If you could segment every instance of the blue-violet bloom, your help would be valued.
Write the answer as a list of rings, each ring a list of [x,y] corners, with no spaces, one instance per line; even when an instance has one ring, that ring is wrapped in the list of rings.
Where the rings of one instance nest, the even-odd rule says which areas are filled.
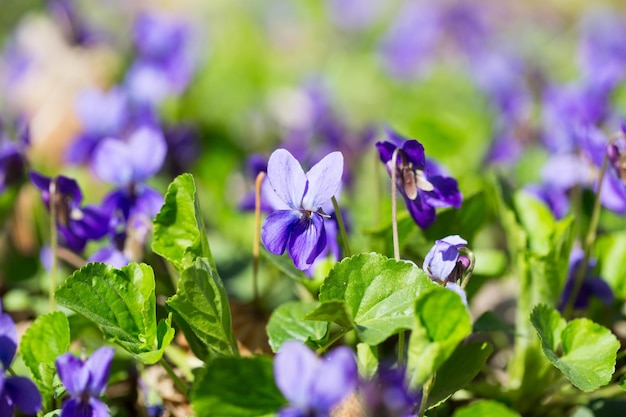
[[[102,209],[94,205],[81,206],[83,195],[76,181],[63,175],[52,179],[31,170],[30,178],[33,183],[41,192],[44,203],[49,210],[52,203],[56,213],[55,221],[60,234],[68,248],[76,252],[82,252],[88,240],[97,240],[105,236],[108,230],[109,219]]]
[[[276,195],[287,205],[286,209],[276,210],[267,217],[262,228],[262,241],[269,252],[280,256],[287,247],[297,269],[305,270],[309,268],[326,247],[327,241],[323,220],[329,216],[322,209],[340,189],[343,170],[343,155],[339,152],[332,152],[315,165],[305,174],[298,161],[286,149],[278,149],[272,153],[268,162],[267,178]]]
[[[459,249],[464,247],[468,243],[464,239],[457,235],[452,235],[436,241],[436,244],[430,250],[425,257],[423,265],[423,269],[432,280],[459,294],[466,306],[467,304],[467,298],[465,292],[458,283],[469,268],[471,262],[467,255],[463,254]]]
[[[563,311],[571,295],[575,281],[578,279],[577,275],[581,273],[581,268],[585,268],[583,281],[573,305],[574,309],[583,309],[587,308],[592,296],[598,299],[604,304],[608,306],[612,304],[615,299],[614,295],[608,283],[599,276],[595,276],[592,272],[596,265],[596,259],[590,259],[587,265],[582,265],[584,258],[584,251],[579,248],[574,248],[570,254],[568,274],[566,283],[562,293],[559,305],[559,310]]]
[[[70,397],[63,405],[60,417],[109,417],[109,412],[107,406],[97,398],[102,395],[106,388],[109,377],[109,369],[114,353],[114,349],[107,347],[101,347],[92,353],[88,360],[84,361],[69,353],[59,356],[56,361],[57,372]]]
[[[279,417],[329,417],[332,409],[358,386],[358,370],[354,354],[348,347],[342,346],[334,349],[322,359],[318,358],[315,353],[300,341],[290,340],[282,345],[274,360],[274,375],[277,386],[291,405],[279,412]]]
[[[42,403],[42,398],[40,393],[34,383],[27,378],[19,376],[5,376],[4,372],[8,370],[15,355],[18,346],[17,331],[14,321],[8,313],[0,312],[0,363],[2,366],[0,373],[0,416],[10,416],[14,415],[14,408],[16,407],[25,414],[35,414],[41,409]],[[0,311],[2,310],[2,306],[0,302]]]
[[[389,129],[387,133],[390,141],[377,142],[376,147],[379,152],[381,161],[385,164],[391,176],[392,168],[391,163],[393,154],[396,149],[400,148],[397,158],[396,175],[398,188],[405,200],[407,208],[412,217],[421,228],[427,228],[435,221],[436,213],[434,209],[448,207],[460,208],[462,201],[462,195],[458,189],[457,180],[442,175],[439,168],[433,163],[426,160],[423,145],[416,140],[407,140]]]

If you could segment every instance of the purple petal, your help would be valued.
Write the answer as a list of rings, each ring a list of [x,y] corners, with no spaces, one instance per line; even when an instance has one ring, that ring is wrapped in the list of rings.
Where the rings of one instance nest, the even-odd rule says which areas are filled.
[[[307,185],[307,178],[298,161],[292,156],[290,152],[284,149],[278,149],[271,154],[268,163],[267,177],[272,187],[278,196],[293,209],[300,209],[302,206],[302,200],[306,191]]]
[[[49,198],[48,196],[51,178],[40,174],[34,171],[30,171],[29,174],[32,183],[41,191],[47,204]]]
[[[167,147],[165,139],[161,131],[156,129],[144,126],[134,131],[128,140],[128,145],[133,164],[133,176],[132,180],[136,182],[147,180],[156,174],[162,166],[167,152]]]
[[[60,417],[91,417],[91,407],[89,407],[88,403],[84,402],[77,398],[70,398],[64,402],[62,408],[61,412]]]
[[[304,343],[293,340],[289,340],[282,345],[274,360],[274,377],[278,387],[288,401],[293,405],[301,409],[305,409],[312,405],[312,389],[316,376],[324,379],[324,375],[318,373],[320,365],[320,361],[313,351],[310,350]]]
[[[132,99],[136,104],[152,106],[156,105],[163,101],[171,92],[171,88],[169,80],[166,73],[159,67],[148,62],[140,61],[136,61],[126,73],[125,85]]]
[[[288,407],[279,411],[278,416],[279,417],[309,417],[310,415],[309,410],[295,407]]]
[[[70,201],[67,203],[70,208],[79,207],[81,202],[83,198],[82,193],[78,184],[74,179],[70,178],[60,175],[55,178],[57,192],[64,196],[69,197]]]
[[[438,240],[425,257],[423,268],[426,273],[432,278],[441,281],[445,281],[453,271],[459,256],[458,248],[442,240]]]
[[[8,377],[5,381],[4,391],[11,399],[14,405],[21,411],[26,414],[35,414],[41,409],[42,403],[42,398],[40,392],[32,381],[27,378],[18,376]]]
[[[8,394],[4,392],[0,392],[0,416],[5,416],[9,417],[14,415],[14,409],[13,405],[10,401],[9,396]]]
[[[109,219],[102,210],[102,209],[96,206],[86,206],[79,210],[77,209],[71,213],[72,216],[70,224],[72,232],[77,236],[84,239],[97,240],[105,236],[108,231],[109,225]],[[74,219],[74,215],[80,215],[78,219]]]
[[[56,361],[56,366],[59,377],[66,389],[72,396],[77,397],[81,396],[87,387],[89,380],[89,373],[81,360],[70,353],[66,353],[66,354],[59,356]]]
[[[64,226],[58,225],[58,229],[60,236],[60,241],[62,245],[68,248],[77,253],[81,253],[84,249],[86,244],[86,240],[84,237],[78,236],[70,229]]]
[[[435,220],[436,216],[435,209],[431,206],[425,203],[421,196],[424,193],[420,193],[420,196],[414,200],[412,200],[405,196],[405,200],[406,206],[409,212],[414,220],[421,228],[425,229],[429,227]]]
[[[299,221],[302,216],[300,212],[293,210],[278,210],[269,215],[266,219],[262,227],[261,236],[263,244],[269,252],[278,255],[284,253],[286,246],[295,224]]]
[[[122,187],[129,185],[133,178],[133,156],[128,145],[122,141],[117,139],[108,138],[102,141],[95,150],[91,165],[94,172],[101,180]]]
[[[586,186],[590,184],[592,176],[589,164],[582,160],[580,156],[573,154],[559,154],[551,157],[544,165],[541,172],[542,179],[550,186],[564,189],[568,189],[578,185]]]
[[[329,411],[358,386],[358,373],[356,361],[353,352],[347,346],[342,346],[334,349],[324,358],[322,359],[322,363],[317,372],[319,376],[313,382],[313,387],[311,395],[310,402],[316,409],[323,411]]]
[[[322,205],[330,200],[337,193],[340,188],[343,171],[343,155],[339,152],[332,152],[326,156],[306,173],[306,177],[308,181],[308,186],[302,200],[302,208],[313,211],[318,210]]]
[[[385,141],[383,142],[377,142],[375,145],[379,153],[380,158],[383,163],[387,164],[392,159],[393,153],[397,147],[390,142]]]
[[[115,248],[111,247],[103,247],[97,251],[92,255],[88,258],[88,262],[97,262],[106,263],[118,269],[122,267],[127,265],[130,261],[124,254]]]
[[[326,246],[326,236],[323,218],[319,215],[312,213],[309,222],[305,219],[301,218],[293,227],[289,241],[289,253],[293,260],[297,269],[304,270],[310,267],[318,256],[322,253]]]
[[[611,170],[607,170],[604,179],[600,197],[603,206],[618,213],[626,213],[626,184]]]
[[[160,210],[164,202],[164,198],[162,194],[153,188],[138,183],[135,188],[136,195],[134,199],[134,204],[129,207],[129,220],[134,217],[140,217],[152,219],[155,217]]]
[[[429,176],[428,181],[433,185],[434,189],[433,191],[421,192],[421,196],[423,197],[426,204],[436,208],[453,207],[457,209],[461,207],[463,198],[462,195],[458,189],[458,185],[456,180],[450,177],[434,176]]]
[[[426,162],[424,149],[423,145],[416,140],[408,140],[403,144],[402,149],[405,153],[409,161],[413,162],[413,169],[424,169]]]
[[[122,129],[127,117],[127,100],[125,94],[119,89],[113,89],[109,92],[105,92],[95,89],[84,90],[77,98],[76,111],[85,131],[100,136],[105,136],[114,135]]]
[[[109,377],[109,370],[112,359],[114,355],[114,349],[109,347],[101,347],[93,352],[84,365],[84,367],[90,375],[87,388],[87,393],[92,396],[96,397],[102,394],[106,388]]]
[[[0,362],[5,370],[9,368],[17,350],[17,328],[11,316],[5,312],[0,315]]]
[[[583,288],[580,292],[587,292],[594,295],[606,305],[610,305],[615,301],[615,297],[611,288],[606,281],[601,278],[588,278],[583,283]]]
[[[92,397],[90,398],[88,403],[91,408],[91,413],[88,415],[91,417],[109,417],[110,415],[108,408],[103,402],[97,399]]]

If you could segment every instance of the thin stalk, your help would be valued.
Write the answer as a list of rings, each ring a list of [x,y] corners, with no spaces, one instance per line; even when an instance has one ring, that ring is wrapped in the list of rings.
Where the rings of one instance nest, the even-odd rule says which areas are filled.
[[[324,352],[331,346],[339,340],[346,334],[350,331],[352,330],[347,328],[342,328],[339,333],[336,334],[331,340],[321,347],[316,350],[316,354],[320,354]]]
[[[601,209],[601,202],[600,197],[605,176],[608,164],[608,154],[606,151],[599,176],[598,185],[595,197],[593,209],[589,225],[585,239],[583,243],[584,256],[580,269],[575,276],[575,281],[563,312],[563,317],[569,318],[573,312],[575,302],[582,286],[591,254],[591,249],[596,237]],[[613,138],[609,143],[612,143]]]
[[[475,256],[473,252],[465,247],[459,248],[459,252],[467,256],[470,262],[466,270],[464,271],[461,283],[461,287],[464,291],[472,275],[475,264]]]
[[[166,371],[180,392],[187,397],[188,395],[188,389],[185,383],[176,375],[174,371],[164,358],[162,357],[159,362],[163,367]]]
[[[265,177],[265,172],[260,172],[257,176],[255,182],[255,224],[253,248],[253,297],[255,303],[259,301],[258,274],[260,251],[260,240],[261,218],[261,187],[263,180]]]
[[[339,228],[345,256],[349,257],[352,255],[349,244],[346,230],[342,215],[337,201],[334,195],[332,201],[337,221]]]
[[[52,262],[50,274],[50,283],[49,296],[50,310],[54,312],[56,308],[55,293],[57,282],[58,256],[57,254],[58,248],[58,239],[56,223],[57,216],[56,197],[57,193],[56,180],[52,179],[49,186],[50,225],[50,243],[52,255]]]
[[[391,163],[392,167],[391,172],[391,200],[392,208],[391,206],[392,216],[392,232],[394,255],[394,259],[398,261],[400,260],[399,242],[398,234],[397,219],[397,174],[397,158],[400,148],[396,148],[392,155]]]
[[[434,385],[436,378],[436,373],[434,373],[432,377],[424,384],[422,391],[422,396],[420,404],[418,416],[420,417],[424,416],[427,409],[428,399],[431,391]]]
[[[394,254],[394,258],[396,261],[400,261],[400,255],[398,231],[397,220],[397,159],[400,148],[396,148],[392,154],[391,165],[392,166],[391,173],[391,196],[392,228],[392,234]],[[403,368],[404,362],[404,349],[406,336],[405,331],[400,331],[398,338],[398,366]]]
[[[57,257],[68,263],[77,269],[84,267],[87,263],[87,261],[75,253],[68,249],[62,247],[58,247],[56,251]]]

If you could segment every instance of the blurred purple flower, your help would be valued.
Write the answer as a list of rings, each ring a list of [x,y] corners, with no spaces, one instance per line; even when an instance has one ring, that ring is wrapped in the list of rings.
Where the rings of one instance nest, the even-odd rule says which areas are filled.
[[[402,149],[397,158],[396,175],[398,188],[405,200],[407,208],[412,217],[421,228],[427,228],[434,222],[436,215],[435,208],[451,207],[460,208],[462,201],[462,196],[458,189],[457,180],[440,175],[439,168],[433,163],[426,160],[423,146],[416,140],[409,140],[388,129],[387,134],[390,141],[376,142],[376,147],[379,152],[381,161],[386,165],[387,171],[391,174],[393,168],[391,162],[394,151],[398,148]]]
[[[41,192],[44,203],[48,209],[54,204],[56,215],[55,221],[64,244],[70,249],[76,252],[82,252],[88,240],[97,240],[105,236],[108,230],[109,219],[104,211],[99,207],[91,205],[87,206],[81,206],[83,195],[76,181],[64,176],[58,176],[53,179],[31,171],[30,176],[31,181]]]
[[[199,138],[199,133],[193,126],[186,124],[171,126],[164,129],[164,135],[167,145],[166,158],[164,164],[164,170],[174,177],[185,172],[189,172],[200,157],[202,153],[202,147]]]
[[[6,190],[6,188],[18,183],[23,179],[27,163],[25,154],[27,146],[29,142],[29,131],[27,126],[23,123],[18,123],[19,137],[17,141],[11,141],[5,130],[5,126],[0,119],[0,195]]]
[[[421,392],[414,392],[409,389],[406,382],[406,371],[402,368],[392,368],[384,366],[379,366],[378,372],[373,379],[361,382],[360,387],[361,393],[369,412],[368,415],[383,417],[406,417],[413,413],[418,407],[422,397]]]
[[[47,0],[48,8],[53,18],[57,21],[67,40],[72,45],[89,46],[98,42],[102,37],[86,24],[75,4],[72,0]]]
[[[568,274],[567,280],[561,296],[558,310],[563,311],[569,298],[578,274],[581,273],[581,268],[585,268],[583,281],[576,299],[574,303],[574,308],[579,309],[586,309],[592,297],[594,297],[598,299],[607,306],[612,304],[614,300],[614,295],[608,283],[598,276],[593,275],[592,272],[596,265],[595,259],[590,259],[587,265],[583,267],[584,254],[583,250],[579,248],[574,248],[570,254]]]
[[[9,314],[2,312],[0,314],[0,363],[2,366],[2,372],[0,372],[0,416],[13,416],[15,406],[22,412],[26,414],[34,414],[41,410],[42,403],[42,397],[35,384],[27,378],[19,376],[5,376],[4,372],[9,369],[16,353],[18,344],[17,333],[17,329],[13,320]],[[0,312],[3,306],[0,302]]]
[[[67,160],[71,163],[79,164],[88,162],[100,141],[106,138],[119,136],[129,120],[129,108],[126,94],[117,87],[106,92],[95,89],[86,89],[78,95],[76,102],[76,111],[83,128],[81,133],[69,147],[67,153]]]
[[[546,204],[556,219],[563,219],[569,210],[570,206],[569,198],[565,190],[561,188],[549,185],[529,184],[524,187],[524,190],[539,200]]]
[[[378,0],[326,0],[327,13],[331,22],[338,27],[347,31],[357,31],[365,29],[369,27],[379,18],[385,7],[385,3]]]
[[[278,149],[271,154],[268,164],[267,179],[275,193],[287,207],[273,211],[266,219],[262,228],[262,241],[269,252],[280,256],[287,248],[297,268],[303,270],[309,268],[326,247],[327,241],[324,219],[329,216],[322,209],[340,189],[343,170],[343,155],[339,152],[330,153],[314,166],[305,174],[297,160],[286,149]]]
[[[63,405],[60,417],[109,417],[109,412],[107,406],[97,398],[104,393],[109,377],[109,369],[115,351],[108,347],[102,347],[94,351],[86,361],[80,359],[69,353],[59,356],[56,361],[57,372],[70,397]]]
[[[357,387],[358,381],[358,371],[354,354],[348,347],[342,346],[334,349],[321,359],[302,342],[291,340],[282,345],[274,360],[274,375],[277,386],[291,405],[279,412],[279,417],[328,417],[332,409]]]

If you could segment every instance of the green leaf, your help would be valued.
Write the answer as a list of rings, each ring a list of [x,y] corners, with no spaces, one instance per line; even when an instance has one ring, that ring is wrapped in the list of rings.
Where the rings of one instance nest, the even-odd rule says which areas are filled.
[[[328,322],[306,320],[305,316],[316,308],[320,302],[304,302],[294,301],[292,302],[284,303],[274,310],[267,324],[267,332],[269,339],[269,344],[273,351],[277,352],[281,345],[288,340],[298,340],[304,342],[308,340],[320,340],[325,336],[328,330]]]
[[[305,318],[318,320],[333,321],[345,327],[354,327],[361,341],[371,345],[377,345],[399,331],[411,328],[413,324],[413,308],[415,300],[420,293],[435,286],[422,270],[412,263],[404,261],[397,261],[375,253],[367,253],[353,256],[337,263],[321,287],[319,298],[322,304]]]
[[[515,330],[512,325],[509,324],[502,320],[498,315],[491,311],[486,311],[474,322],[473,329],[474,334],[475,333],[497,331],[502,331],[507,333],[514,334]]]
[[[118,270],[109,265],[98,263],[90,263],[70,276],[56,292],[56,299],[60,304],[81,314],[98,325],[102,331],[106,339],[119,344],[144,364],[153,364],[159,361],[166,346],[170,344],[174,336],[174,330],[171,326],[171,316],[160,323],[157,331],[156,312],[155,285],[153,271],[149,265],[132,263]]]
[[[249,358],[217,357],[207,364],[205,369],[197,378],[191,396],[191,404],[198,417],[237,417],[260,416],[275,413],[287,403],[276,386],[274,380],[272,359],[262,356]]]
[[[589,392],[609,383],[614,372],[617,351],[621,345],[616,337],[606,328],[587,319],[575,319],[566,324],[557,311],[551,307],[544,305],[539,305],[534,310],[531,316],[531,321],[540,337],[544,353],[550,362],[562,372],[574,386],[585,392]],[[559,355],[559,346],[561,351]]]
[[[619,232],[600,236],[593,245],[595,257],[597,258],[599,275],[608,282],[615,294],[616,298],[623,300],[626,299],[626,264],[623,259],[626,259],[626,232]]]
[[[230,356],[238,354],[237,342],[232,331],[232,320],[226,292],[223,284],[219,276],[207,258],[197,258],[191,265],[183,271],[179,281],[177,293],[166,302],[167,306],[174,314],[176,321],[189,339],[195,342],[190,345],[198,358],[206,361],[209,357],[224,355]]]
[[[54,377],[56,373],[55,361],[58,356],[67,352],[70,342],[70,332],[69,323],[65,314],[57,311],[40,316],[35,320],[25,332],[21,339],[19,349],[23,360],[25,364],[29,369],[35,382],[42,393],[44,400],[47,400],[54,391]]]
[[[459,235],[470,242],[475,235],[481,228],[485,220],[488,208],[484,192],[479,192],[469,197],[464,200],[460,209],[448,208],[437,213],[437,217],[432,226],[425,230],[423,232],[427,239],[432,242],[445,236],[454,235]]]
[[[480,400],[460,409],[456,410],[452,416],[453,417],[522,417],[518,413],[508,408],[504,405],[498,402],[489,400]]]
[[[408,347],[408,362],[407,366],[410,386],[416,388],[422,386],[432,375],[450,356],[458,345],[472,330],[471,320],[464,304],[459,295],[452,291],[440,287],[420,296],[415,303],[415,320]]]
[[[154,220],[154,235],[152,245],[152,250],[166,259],[180,272],[189,267],[197,257],[204,257],[208,259],[212,267],[216,269],[211,253],[198,201],[195,183],[192,175],[187,173],[178,176],[169,186],[165,196],[165,201],[160,211]]]
[[[365,343],[358,343],[357,346],[357,359],[359,372],[360,376],[364,379],[370,379],[376,374],[378,367],[379,362],[378,359],[378,348],[375,346],[371,346]]]
[[[428,400],[429,407],[437,405],[459,390],[463,388],[473,380],[479,373],[485,364],[486,361],[493,351],[493,346],[486,342],[472,342],[474,343],[463,344],[459,346],[442,366],[438,370],[434,385],[429,395]]]

